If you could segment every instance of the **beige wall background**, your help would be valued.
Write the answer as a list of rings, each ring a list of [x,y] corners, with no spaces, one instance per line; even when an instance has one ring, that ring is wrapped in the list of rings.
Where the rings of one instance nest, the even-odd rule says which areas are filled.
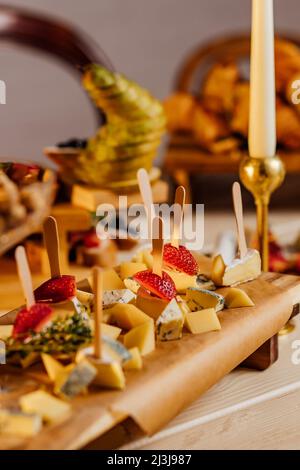
[[[228,33],[249,30],[251,0],[27,0],[17,1],[9,0],[10,5],[31,8],[44,13],[55,15],[72,23],[90,34],[102,47],[118,69],[148,88],[159,98],[166,96],[172,88],[172,83],[177,67],[186,53],[203,41]],[[47,161],[41,156],[43,147],[73,136],[89,136],[94,132],[95,124],[93,112],[78,82],[59,64],[44,56],[0,44],[0,79],[5,80],[7,87],[7,105],[0,105],[0,159],[4,160],[8,158]],[[278,30],[286,30],[300,35],[300,0],[275,0],[276,18],[276,26]]]

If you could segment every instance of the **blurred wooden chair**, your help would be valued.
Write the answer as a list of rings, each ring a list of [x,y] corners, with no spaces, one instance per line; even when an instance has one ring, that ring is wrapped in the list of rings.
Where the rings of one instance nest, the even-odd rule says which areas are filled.
[[[60,20],[36,13],[30,10],[6,5],[0,5],[0,47],[8,43],[22,47],[28,47],[43,53],[48,54],[70,68],[74,74],[80,77],[85,66],[93,61],[103,65],[109,69],[113,69],[111,62],[101,48],[88,35]],[[97,109],[98,121],[99,125],[103,122],[104,116],[102,112]]]

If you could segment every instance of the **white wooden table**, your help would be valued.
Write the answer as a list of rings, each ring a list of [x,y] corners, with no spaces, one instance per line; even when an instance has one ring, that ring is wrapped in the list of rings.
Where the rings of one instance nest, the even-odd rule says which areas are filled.
[[[168,449],[173,450],[196,449],[300,449],[300,366],[293,365],[291,361],[292,350],[291,345],[295,339],[300,339],[300,318],[295,320],[296,328],[291,334],[280,338],[280,358],[277,363],[267,370],[262,372],[240,369],[235,370],[178,416],[163,429],[152,437],[141,436],[136,427],[130,422],[120,425],[87,447],[91,449],[102,448],[116,448],[129,450],[138,449]]]

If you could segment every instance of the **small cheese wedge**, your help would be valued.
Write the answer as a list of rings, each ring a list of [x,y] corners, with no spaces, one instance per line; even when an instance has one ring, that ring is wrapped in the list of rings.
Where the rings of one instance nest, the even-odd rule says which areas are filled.
[[[125,279],[124,280],[124,284],[126,288],[130,290],[136,294],[137,294],[138,291],[140,287],[140,284],[136,281],[132,278],[134,277],[129,277]]]
[[[142,356],[146,355],[152,352],[155,348],[155,332],[153,319],[147,322],[132,329],[126,334],[124,336],[124,345],[129,349],[136,347],[138,348]]]
[[[118,303],[126,304],[134,301],[136,297],[136,296],[131,290],[127,289],[123,289],[119,290],[103,291],[103,307],[104,309],[109,308]]]
[[[72,398],[78,395],[84,391],[89,384],[93,381],[97,374],[97,369],[85,359],[76,364],[71,364],[68,366],[63,368],[63,370],[56,376],[54,389],[54,393],[65,398]]]
[[[142,358],[139,349],[136,347],[129,349],[129,351],[131,355],[131,359],[130,359],[123,364],[124,371],[125,370],[141,370],[142,368]]]
[[[85,305],[91,310],[89,311],[93,311],[94,303],[94,295],[91,293],[82,291],[82,290],[77,289],[76,294],[76,296],[79,301],[80,302]]]
[[[143,271],[147,270],[147,265],[143,263],[131,262],[125,262],[120,264],[120,276],[123,281],[126,278],[134,276],[137,272]]]
[[[129,330],[146,322],[149,321],[149,316],[141,310],[132,304],[116,304],[111,308],[107,311],[109,315],[110,321],[114,324],[123,329]]]
[[[42,426],[42,421],[40,416],[35,414],[31,414],[25,413],[18,411],[13,411],[4,409],[0,409],[0,434],[19,437],[26,438],[34,436],[41,430]]]
[[[114,340],[117,340],[120,335],[122,330],[116,326],[107,324],[108,323],[101,323],[101,328],[102,334]],[[94,330],[94,321],[92,318],[90,321],[90,325],[93,332]],[[107,312],[109,309],[105,311]],[[107,318],[109,319],[109,315]]]
[[[0,339],[5,341],[12,335],[13,325],[0,325]]]
[[[138,290],[136,301],[136,306],[146,314],[155,320],[159,317],[168,304],[168,300],[161,299],[152,295],[142,288]]]
[[[71,410],[71,405],[57,398],[42,390],[38,390],[22,396],[19,401],[22,411],[26,413],[33,413],[41,416],[44,421],[51,423],[60,422],[66,419],[70,416]]]
[[[103,334],[104,335],[114,340],[117,340],[121,333],[121,328],[119,328],[115,326],[103,323],[101,325],[101,330]]]
[[[186,295],[187,303],[191,311],[196,311],[207,308],[214,308],[217,312],[223,309],[225,305],[225,301],[224,297],[220,294],[216,293],[216,292],[203,289],[195,288],[187,288]]]
[[[216,309],[210,308],[187,314],[185,318],[185,325],[192,334],[198,334],[212,331],[216,331],[221,329],[221,325],[215,310]]]
[[[222,286],[223,284],[223,278],[226,267],[226,265],[221,255],[217,255],[213,260],[211,277],[216,286]]]
[[[163,341],[167,341],[180,339],[182,336],[182,332],[184,321],[184,316],[176,300],[172,299],[169,303],[156,321],[156,331],[158,340]]]
[[[41,356],[44,366],[49,377],[52,382],[55,382],[57,377],[63,372],[64,368],[64,366],[49,354],[42,353]]]
[[[226,292],[225,297],[225,304],[227,308],[253,307],[255,305],[251,299],[246,292],[241,289],[237,288],[231,288]]]
[[[105,362],[101,360],[98,360],[91,356],[88,359],[90,363],[96,370],[96,375],[93,382],[96,385],[104,388],[113,389],[123,390],[125,387],[125,376],[121,366],[119,362]]]
[[[242,283],[255,279],[261,274],[261,260],[259,252],[257,250],[249,249],[246,255],[242,259],[236,258],[230,265],[226,266],[220,254],[215,258],[213,262],[212,273],[212,278],[216,285],[221,286],[235,286]]]

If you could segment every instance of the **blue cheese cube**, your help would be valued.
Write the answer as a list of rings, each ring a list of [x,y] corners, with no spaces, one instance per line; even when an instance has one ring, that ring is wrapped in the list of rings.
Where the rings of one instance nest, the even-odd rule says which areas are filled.
[[[188,288],[186,292],[186,300],[188,305],[192,312],[198,311],[202,309],[214,308],[216,312],[220,311],[224,309],[225,303],[225,299],[222,295],[212,291],[204,289],[196,288]]]
[[[175,299],[170,301],[156,321],[156,331],[158,340],[163,341],[176,340],[181,338],[184,321],[184,316],[182,311]]]
[[[135,300],[136,296],[131,290],[127,289],[117,289],[119,290],[114,290],[104,291],[103,296],[103,309],[108,308],[112,306],[117,303],[129,303]]]
[[[72,364],[66,367],[61,371],[56,378],[54,390],[55,394],[59,395],[65,398],[72,398],[83,392],[86,388],[93,380],[97,374],[97,370],[86,360],[83,360],[77,364]]]

